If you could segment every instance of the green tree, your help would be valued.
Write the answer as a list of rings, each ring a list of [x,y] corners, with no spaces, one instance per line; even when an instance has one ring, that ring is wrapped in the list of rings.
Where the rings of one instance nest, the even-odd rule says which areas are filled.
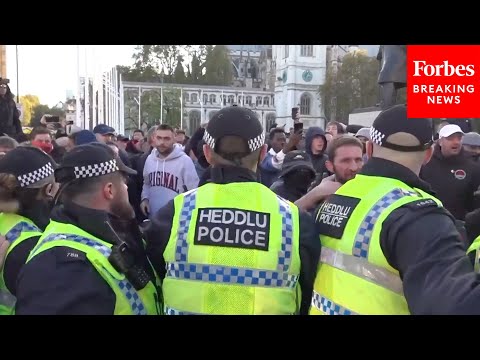
[[[177,65],[176,65],[173,77],[174,82],[178,84],[182,84],[186,82],[186,78],[183,66],[183,57],[179,55],[178,57],[177,55]]]
[[[22,106],[22,125],[26,125],[30,124],[32,117],[34,108],[39,105],[40,105],[40,102],[38,97],[34,95],[23,95],[25,96],[20,96],[20,102]]]
[[[57,108],[50,108],[48,105],[40,104],[33,108],[32,116],[30,122],[30,126],[34,127],[42,125],[40,121],[44,114],[45,115],[52,115],[56,116],[65,117],[65,112],[63,109]]]
[[[378,102],[379,92],[379,86],[377,82],[379,66],[378,62],[374,57],[370,57],[361,53],[352,53],[344,56],[341,64],[339,64],[336,73],[334,67],[329,67],[327,71],[325,84],[321,85],[319,91],[323,101],[326,117],[331,120],[346,121],[349,115],[354,109],[359,108],[375,106]]]
[[[228,48],[224,45],[217,45],[213,47],[206,47],[205,74],[205,83],[208,85],[212,85],[227,86],[231,84],[233,74],[231,61]]]

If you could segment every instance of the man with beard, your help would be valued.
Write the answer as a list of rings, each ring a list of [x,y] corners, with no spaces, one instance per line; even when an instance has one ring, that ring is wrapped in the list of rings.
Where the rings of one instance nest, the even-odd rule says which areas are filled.
[[[146,256],[140,232],[134,218],[134,212],[128,200],[126,176],[135,174],[134,170],[127,168],[108,146],[98,143],[77,146],[66,154],[60,167],[55,170],[55,178],[61,185],[58,196],[64,202],[53,209],[50,222],[29,257],[18,279],[16,314],[109,315],[145,315],[160,314],[156,278]]]
[[[326,161],[325,165],[329,172],[334,174],[326,178],[318,185],[301,198],[295,203],[301,210],[309,211],[313,209],[327,197],[335,192],[343,184],[354,177],[362,169],[363,163],[363,159],[362,155],[363,149],[363,145],[360,140],[350,135],[341,135],[332,140],[328,150],[328,156],[329,160]]]
[[[24,135],[19,117],[21,116],[16,106],[13,95],[8,85],[9,80],[0,78],[0,135],[6,135],[14,138],[20,142],[24,141]]]
[[[49,155],[34,147],[19,147],[10,151],[0,159],[0,235],[4,235],[9,244],[9,248],[3,269],[0,273],[0,314],[13,314],[17,285],[17,278],[20,271],[49,221],[50,210],[53,198],[58,188],[54,178],[55,163]]]
[[[174,146],[175,140],[175,134],[173,129],[169,125],[163,124],[158,126],[155,133],[156,147],[147,158],[145,164],[143,171],[144,177],[140,208],[144,215],[149,217],[154,214],[176,196],[197,187],[199,180],[195,167],[192,160],[180,147]]]

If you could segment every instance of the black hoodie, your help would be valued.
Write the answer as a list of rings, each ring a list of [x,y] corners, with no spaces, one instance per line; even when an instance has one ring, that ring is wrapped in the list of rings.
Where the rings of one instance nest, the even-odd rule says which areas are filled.
[[[435,192],[438,199],[441,200],[445,208],[450,211],[455,218],[463,221],[467,212],[474,210],[475,206],[474,201],[474,192],[480,187],[480,166],[469,157],[463,151],[458,155],[445,158],[441,152],[440,146],[435,146],[434,154],[429,162],[421,168],[420,178],[429,183]]]
[[[319,127],[310,127],[307,131],[305,138],[305,151],[310,155],[313,166],[317,174],[321,175],[325,172],[328,172],[325,165],[325,161],[329,158],[324,153],[327,146],[327,143],[324,130]],[[324,146],[321,153],[317,155],[312,153],[312,148],[311,150],[313,139],[317,136],[321,136],[324,141]]]

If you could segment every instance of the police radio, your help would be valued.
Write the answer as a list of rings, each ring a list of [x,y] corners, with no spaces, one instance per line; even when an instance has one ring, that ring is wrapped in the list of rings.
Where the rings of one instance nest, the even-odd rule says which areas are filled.
[[[122,241],[109,222],[106,221],[107,226],[109,227],[118,243],[113,245],[111,253],[108,258],[109,261],[117,271],[125,275],[128,280],[136,290],[140,290],[146,287],[150,281],[150,277],[143,267],[136,264],[134,256],[124,241]]]

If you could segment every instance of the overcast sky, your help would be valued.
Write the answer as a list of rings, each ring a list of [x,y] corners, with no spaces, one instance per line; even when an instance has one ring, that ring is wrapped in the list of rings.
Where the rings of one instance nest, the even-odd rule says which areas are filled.
[[[18,45],[18,66],[20,95],[32,94],[38,96],[42,104],[46,104],[51,107],[62,101],[66,100],[67,91],[70,90],[75,96],[77,89],[77,45]],[[93,61],[99,68],[107,69],[116,65],[124,65],[129,66],[133,64],[132,56],[136,45],[80,45],[80,73],[82,77],[85,72],[85,51],[87,51],[90,77],[93,73]],[[10,87],[13,93],[16,94],[17,83],[16,68],[16,50],[15,45],[7,45],[7,76],[10,80]],[[370,56],[375,56],[379,45],[360,45],[360,47],[367,48]]]

